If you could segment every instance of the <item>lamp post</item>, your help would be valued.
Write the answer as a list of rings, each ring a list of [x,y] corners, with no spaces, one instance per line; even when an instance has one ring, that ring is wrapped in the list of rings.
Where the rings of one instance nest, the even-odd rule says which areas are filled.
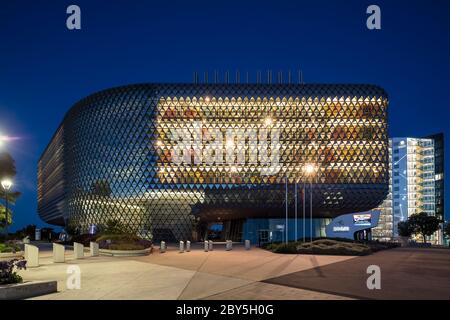
[[[305,199],[306,183],[304,181],[303,186],[302,196],[303,212],[303,242],[306,242],[306,211],[305,213],[306,208]]]
[[[294,240],[295,242],[298,241],[297,223],[297,191],[297,180],[295,183],[295,220],[295,226],[294,230],[295,238]]]
[[[288,241],[288,178],[286,175],[285,180],[285,209],[286,213],[285,222],[285,242],[287,245]]]
[[[312,231],[313,227],[312,218],[312,194],[312,177],[315,172],[316,172],[317,168],[315,164],[308,164],[304,167],[306,175],[310,178],[310,242],[314,241],[313,240],[313,236]]]
[[[6,235],[8,235],[8,213],[9,209],[8,204],[8,193],[12,185],[12,181],[8,179],[5,179],[1,181],[2,188],[4,189],[5,197],[5,225]]]

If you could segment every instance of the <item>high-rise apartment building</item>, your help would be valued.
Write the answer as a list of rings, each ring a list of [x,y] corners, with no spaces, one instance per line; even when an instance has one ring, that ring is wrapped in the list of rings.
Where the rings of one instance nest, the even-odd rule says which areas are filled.
[[[439,134],[424,138],[392,138],[389,142],[389,161],[390,181],[389,194],[381,206],[382,211],[378,227],[374,229],[373,234],[374,238],[382,240],[389,240],[398,236],[398,222],[407,220],[411,215],[423,212],[438,217],[440,221],[444,219],[444,186],[443,135]],[[428,240],[438,245],[443,242],[441,229]]]

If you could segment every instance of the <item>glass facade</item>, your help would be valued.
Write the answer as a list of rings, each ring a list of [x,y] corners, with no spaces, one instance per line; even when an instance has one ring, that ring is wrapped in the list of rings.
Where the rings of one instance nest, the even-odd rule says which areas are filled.
[[[436,215],[439,219],[443,220],[443,165],[437,168],[443,159],[438,155],[443,154],[443,138],[441,134],[426,138],[393,138],[389,141],[390,167],[390,190],[388,196],[380,208],[382,212],[379,225],[373,232],[374,237],[381,240],[390,240],[398,236],[397,224],[401,221],[405,221],[410,216],[417,213],[425,212],[429,215]],[[438,244],[442,243],[442,235],[440,231],[434,235],[429,239],[434,243]],[[441,141],[435,138],[440,137]],[[441,145],[438,148],[436,144]]]
[[[243,239],[247,239],[256,244],[271,242],[283,242],[286,238],[286,229],[287,231],[289,240],[309,240],[312,234],[312,238],[321,237],[326,237],[325,227],[332,219],[322,218],[312,219],[312,230],[311,227],[311,219],[307,218],[306,219],[303,227],[303,219],[288,219],[287,229],[286,226],[286,220],[281,218],[276,219],[272,218],[273,219],[247,219],[243,226]],[[295,233],[295,224],[297,220],[297,233]]]
[[[348,212],[366,211],[379,205],[388,192],[387,96],[383,89],[370,85],[344,85],[180,84],[144,84],[121,87],[99,92],[80,101],[69,111],[40,159],[38,166],[38,210],[42,219],[50,223],[71,226],[85,233],[91,225],[101,225],[112,219],[122,222],[130,231],[155,240],[171,241],[202,238],[205,231],[204,224],[221,222],[226,237],[239,240],[255,219],[277,219],[284,217],[286,204],[285,183],[288,184],[288,215],[293,218],[294,198],[293,183],[312,183],[312,190],[306,188],[306,207],[309,211],[309,192],[313,193],[313,214],[315,218],[330,218]],[[305,167],[312,163],[315,169],[314,174],[307,174]],[[301,207],[302,196],[298,194]]]

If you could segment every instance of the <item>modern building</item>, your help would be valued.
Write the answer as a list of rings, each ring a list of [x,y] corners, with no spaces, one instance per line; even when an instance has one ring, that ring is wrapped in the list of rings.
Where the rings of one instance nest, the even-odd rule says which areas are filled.
[[[425,212],[438,218],[443,221],[444,217],[444,143],[443,133],[423,138],[392,138],[389,142],[390,178],[389,194],[381,206],[381,213],[379,225],[373,232],[374,237],[381,240],[391,240],[398,237],[397,225],[399,221],[404,221],[414,214]],[[439,231],[429,239],[432,243],[443,244],[443,233]]]
[[[105,90],[82,99],[69,110],[38,162],[38,211],[41,218],[48,223],[76,228],[85,233],[94,226],[102,226],[109,220],[116,220],[130,231],[155,240],[169,241],[210,238],[240,240],[253,234],[252,241],[273,240],[287,231],[291,239],[294,235],[292,220],[297,208],[299,219],[304,209],[308,214],[312,210],[314,236],[323,235],[330,219],[343,214],[366,211],[379,206],[388,193],[388,152],[387,115],[388,97],[383,89],[374,85],[302,84],[139,84]],[[298,222],[298,238],[302,235],[302,224]],[[297,197],[293,193],[298,182]]]

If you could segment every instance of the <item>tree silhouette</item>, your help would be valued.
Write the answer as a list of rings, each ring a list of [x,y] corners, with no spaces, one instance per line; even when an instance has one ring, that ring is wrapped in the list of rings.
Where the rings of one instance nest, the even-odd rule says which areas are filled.
[[[433,216],[429,216],[426,212],[422,212],[417,214],[412,215],[408,218],[408,222],[413,230],[415,234],[420,234],[423,238],[423,242],[426,243],[426,236],[430,236],[434,233],[439,229],[440,220]]]
[[[0,179],[10,179],[14,178],[17,172],[16,171],[15,162],[11,155],[9,153],[5,152],[1,152],[0,155]]]
[[[14,160],[10,154],[6,152],[0,152],[0,181],[4,179],[13,179],[17,173]],[[6,203],[6,195],[8,198],[8,204],[14,205],[17,199],[21,194],[20,192],[10,192],[6,193],[0,185],[0,198]],[[6,227],[6,209],[5,205],[1,204],[0,207],[0,227]],[[12,212],[11,207],[9,207],[7,217],[8,215],[8,225],[12,224]]]

